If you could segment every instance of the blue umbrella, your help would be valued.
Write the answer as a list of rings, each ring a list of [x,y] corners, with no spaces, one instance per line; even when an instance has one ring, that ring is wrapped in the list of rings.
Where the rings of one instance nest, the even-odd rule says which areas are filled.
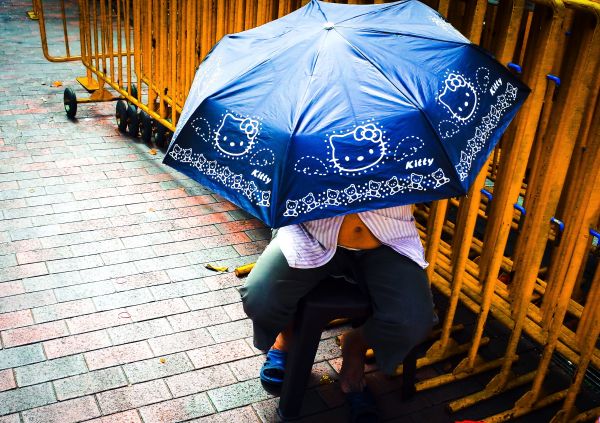
[[[373,5],[347,5],[313,1],[289,15],[249,31],[225,36],[213,49],[199,67],[164,161],[273,227],[339,215],[464,195],[530,90],[489,55],[460,34],[434,10],[415,0]]]

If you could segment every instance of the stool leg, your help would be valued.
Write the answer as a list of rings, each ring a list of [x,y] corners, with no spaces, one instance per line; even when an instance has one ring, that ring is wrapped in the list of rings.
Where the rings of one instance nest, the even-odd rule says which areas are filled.
[[[403,400],[410,399],[416,392],[415,381],[416,383],[416,365],[417,357],[416,350],[412,349],[408,354],[403,361],[402,385],[402,389],[401,394]]]
[[[278,412],[280,418],[284,421],[293,420],[299,416],[306,387],[311,371],[323,328],[328,323],[319,320],[319,316],[307,316],[303,314],[300,318],[295,321],[293,338],[291,348],[288,353],[284,380],[280,397]]]

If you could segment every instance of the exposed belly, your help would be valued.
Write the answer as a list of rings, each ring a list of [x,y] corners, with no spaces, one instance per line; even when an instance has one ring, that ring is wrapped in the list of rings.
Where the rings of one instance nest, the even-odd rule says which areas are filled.
[[[355,249],[371,249],[379,247],[381,243],[372,233],[357,214],[349,214],[344,217],[338,238],[338,245]]]

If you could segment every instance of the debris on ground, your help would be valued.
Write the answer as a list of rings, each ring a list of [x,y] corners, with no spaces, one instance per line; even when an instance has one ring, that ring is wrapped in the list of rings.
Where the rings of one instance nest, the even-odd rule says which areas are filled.
[[[216,266],[209,263],[204,266],[207,268],[207,269],[219,272],[226,272],[228,269],[228,267],[222,266]]]

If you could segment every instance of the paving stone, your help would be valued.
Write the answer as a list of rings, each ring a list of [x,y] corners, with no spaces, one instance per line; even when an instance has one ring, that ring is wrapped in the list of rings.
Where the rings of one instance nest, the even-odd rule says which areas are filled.
[[[0,349],[0,369],[4,369],[26,365],[46,360],[41,344],[33,344],[24,346]]]
[[[71,318],[66,320],[67,325],[71,334],[76,334],[112,327],[124,325],[132,323],[131,315],[124,309],[116,309],[103,312],[98,312],[82,316]]]
[[[150,302],[154,300],[154,299],[148,287],[110,294],[107,294],[93,298],[93,301],[98,311],[102,311]]]
[[[13,295],[17,295],[25,293],[25,288],[23,288],[23,283],[20,281],[14,281],[10,282],[4,282],[0,283],[0,297],[9,297]]]
[[[73,257],[75,255],[69,246],[50,249],[44,249],[29,251],[21,252],[16,254],[16,258],[19,264],[26,264],[60,259]]]
[[[49,273],[58,273],[72,271],[78,271],[76,270],[95,268],[105,264],[99,255],[89,255],[86,256],[54,260],[46,262]]]
[[[120,413],[113,414],[95,419],[86,421],[86,423],[142,423],[140,416],[136,410],[131,410]]]
[[[84,282],[92,282],[127,276],[139,273],[135,266],[131,263],[120,263],[122,264],[108,265],[92,269],[81,270],[80,272]]]
[[[65,302],[84,298],[99,297],[116,292],[114,286],[110,281],[104,280],[103,281],[88,283],[60,288],[54,289],[54,293],[58,302]]]
[[[172,329],[165,318],[158,319],[134,323],[109,329],[109,334],[115,345],[117,345],[156,337],[172,333]]]
[[[188,260],[184,254],[179,254],[173,255],[164,256],[142,260],[135,261],[134,263],[139,272],[145,272],[162,270],[166,270],[175,267],[181,267],[186,266],[190,264]]]
[[[273,397],[263,389],[259,379],[254,379],[249,381],[241,382],[236,384],[218,388],[208,391],[209,396],[216,409],[219,411],[227,410],[243,406],[267,399]]]
[[[259,374],[261,368],[265,361],[265,355],[260,355],[251,357],[240,360],[235,361],[228,363],[228,365],[238,382],[256,378]]]
[[[77,270],[72,272],[65,272],[58,274],[53,274],[23,279],[23,284],[27,292],[40,291],[53,288],[57,288],[79,284],[83,282],[80,274]]]
[[[56,321],[52,322],[37,324],[20,328],[6,330],[1,333],[2,342],[5,347],[13,347],[65,336],[69,334],[67,327],[64,321]]]
[[[214,274],[214,271],[208,269],[203,265],[194,265],[175,268],[166,270],[169,277],[172,282],[177,282],[195,280],[199,280],[204,277]]]
[[[249,319],[245,319],[213,326],[209,327],[208,330],[216,342],[223,342],[252,336],[253,330],[252,321]]]
[[[73,246],[73,250],[76,255],[84,255],[99,254],[101,253],[115,251],[124,249],[124,246],[120,239],[108,239],[86,243],[80,243]]]
[[[104,253],[101,256],[104,263],[108,265],[122,263],[127,262],[140,261],[144,259],[155,258],[156,254],[151,247],[140,247],[138,248],[121,250]],[[144,269],[144,271],[151,271],[151,269]]]
[[[163,297],[157,296],[154,290],[155,285],[162,286],[170,284],[170,279],[165,271],[157,271],[155,272],[146,272],[119,278],[112,279],[113,284],[117,292],[139,288],[146,287],[150,287],[149,289],[156,300],[178,297],[179,295],[174,295],[167,297]]]
[[[165,250],[172,254],[176,254],[187,253],[195,251],[199,249],[203,248],[195,238],[190,240],[174,242],[151,247],[157,256],[164,254]]]
[[[100,331],[92,332],[64,337],[54,340],[43,342],[43,346],[47,357],[49,359],[75,354],[107,347],[112,345],[111,341],[106,330],[102,330]]]
[[[256,415],[251,406],[246,406],[246,407],[234,409],[220,413],[213,414],[208,416],[197,419],[192,420],[189,422],[200,423],[229,423],[233,422],[256,423],[260,423],[260,419]]]
[[[241,340],[232,341],[204,347],[188,351],[187,353],[196,368],[202,368],[231,361],[237,360],[255,355],[254,352],[245,341]]]
[[[97,399],[103,414],[109,414],[163,401],[172,398],[165,383],[161,380],[155,380],[153,381],[137,384],[109,391],[102,392],[97,394]]]
[[[32,276],[48,275],[48,270],[45,263],[32,263],[30,264],[25,264],[17,266],[8,267],[0,268],[0,282],[12,281],[13,280],[34,277]]]
[[[26,326],[30,325],[34,323],[32,315],[31,310],[27,309],[28,310],[22,310],[0,314],[0,331]]]
[[[135,306],[129,307],[126,309],[130,314],[133,321],[142,321],[175,314],[183,313],[189,310],[184,300],[180,298],[171,299],[160,301],[155,301]]]
[[[235,303],[223,306],[223,308],[232,321],[244,319],[248,318],[248,317],[243,309],[243,305],[240,301],[239,303]]]
[[[252,218],[254,219],[239,220],[231,222],[227,222],[218,224],[216,226],[221,233],[228,233],[245,231],[258,228],[262,228],[264,226],[259,220]]]
[[[51,290],[29,293],[0,298],[0,313],[4,313],[32,308],[55,303],[56,301],[55,296]]]
[[[0,370],[0,392],[2,391],[6,391],[17,387],[16,383],[12,369],[6,369],[4,370]]]
[[[169,233],[154,233],[134,236],[122,238],[122,242],[126,248],[135,248],[144,247],[163,244],[174,241]]]
[[[57,401],[51,383],[45,383],[27,387],[19,388],[4,392],[0,392],[0,415],[12,413],[46,405]]]
[[[262,240],[246,243],[234,245],[235,250],[239,253],[240,256],[250,256],[257,255],[261,254],[269,243],[270,239],[266,240]]]
[[[146,340],[132,343],[100,349],[98,350],[89,352],[84,354],[84,357],[90,370],[99,369],[146,359],[154,356]]]
[[[19,386],[26,386],[84,373],[88,370],[82,355],[74,355],[55,359],[42,362],[21,367],[15,368],[16,381]]]
[[[96,310],[94,304],[91,299],[82,299],[74,301],[64,302],[40,307],[32,309],[32,312],[36,322],[40,323],[63,319],[95,312]]]
[[[181,282],[168,283],[150,287],[153,297],[158,300],[180,297],[189,296],[210,291],[203,279],[195,278],[194,279]]]
[[[187,297],[184,298],[190,309],[193,310],[204,309],[234,303],[240,301],[240,294],[235,288],[230,288],[224,290],[204,293]]]
[[[181,332],[168,335],[156,337],[148,340],[149,343],[155,355],[163,355],[197,348],[212,344],[215,342],[213,338],[205,328],[200,328],[189,331]]]
[[[238,277],[232,272],[228,273],[225,273],[204,278],[203,281],[209,287],[211,291],[217,291],[222,289],[240,286],[244,283],[244,279]]]
[[[266,240],[270,240],[273,235],[272,229],[268,228],[261,228],[259,229],[253,229],[245,232],[252,241]]]
[[[0,258],[0,266],[3,267],[13,267],[24,263],[18,263],[15,254],[10,254],[8,255],[1,255]]]
[[[42,248],[40,241],[36,239],[34,239],[19,241],[9,242],[10,240],[6,232],[0,232],[0,253],[4,255],[8,254],[34,250]]]
[[[25,240],[23,239],[41,238],[59,234],[61,233],[60,225],[56,224],[54,225],[50,225],[35,227],[22,228],[9,231],[10,236],[12,241]]]
[[[171,422],[186,420],[210,414],[215,411],[210,401],[205,393],[175,399],[143,407],[139,410],[145,423],[162,423],[167,421]]]
[[[20,414],[10,414],[12,415],[1,416],[0,419],[0,423],[21,423],[21,421],[19,415]]]
[[[194,371],[190,371],[177,375],[166,378],[165,381],[174,397],[179,397],[201,392],[227,385],[237,382],[231,371],[226,364],[223,364]]]
[[[320,343],[316,353],[315,362],[323,361],[332,359],[341,356],[341,351],[340,347],[336,344],[335,338],[331,338],[320,342]]]
[[[239,253],[231,246],[225,246],[217,247],[219,246],[208,249],[204,249],[187,253],[186,255],[188,259],[191,264],[197,264],[234,258],[239,257]]]
[[[107,369],[99,370],[58,380],[53,382],[56,394],[59,401],[72,398],[88,395],[125,386],[129,383],[120,367],[113,367]]]
[[[176,353],[178,354],[166,355],[150,359],[123,365],[123,369],[128,379],[132,383],[137,383],[155,379],[162,378],[192,370],[194,368],[191,362],[185,353]]]
[[[168,316],[167,319],[173,328],[175,332],[179,332],[194,329],[215,325],[229,321],[230,319],[223,307],[214,307],[212,308],[200,310]]]
[[[93,396],[89,396],[45,406],[32,410],[24,411],[22,414],[24,423],[74,423],[86,419],[100,416],[100,411]]]

